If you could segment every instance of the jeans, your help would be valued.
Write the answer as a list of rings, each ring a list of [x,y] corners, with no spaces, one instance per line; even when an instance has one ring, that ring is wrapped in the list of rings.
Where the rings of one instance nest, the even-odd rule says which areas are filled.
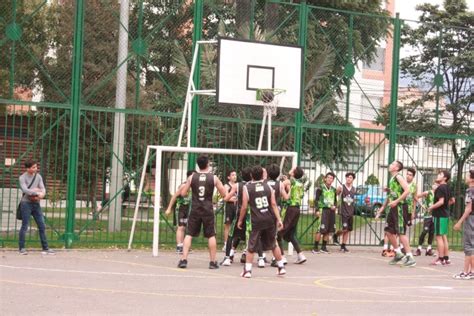
[[[26,233],[28,229],[30,218],[32,215],[38,227],[42,248],[44,250],[48,249],[48,245],[45,230],[45,224],[43,214],[39,203],[25,202],[24,201],[20,203],[20,208],[22,216],[22,223],[21,228],[19,234],[19,248],[21,249],[25,248],[25,239]]]

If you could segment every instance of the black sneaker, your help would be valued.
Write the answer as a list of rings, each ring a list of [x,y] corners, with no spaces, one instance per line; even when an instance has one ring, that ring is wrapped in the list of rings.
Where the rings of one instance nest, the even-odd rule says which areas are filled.
[[[430,250],[426,250],[425,256],[434,256],[435,254],[432,249],[428,249]]]
[[[240,259],[241,264],[242,263],[246,263],[246,255],[247,254],[243,253]]]
[[[320,251],[320,253],[324,253],[328,254],[329,252],[327,248],[326,247],[322,247]]]
[[[278,267],[278,266],[277,262],[275,258],[273,258],[270,265],[272,266],[270,267]]]
[[[219,265],[218,265],[217,261],[210,261],[209,265],[209,269],[219,269]]]
[[[187,263],[188,263],[186,259],[181,259],[178,264],[178,268],[186,269],[185,268],[187,267]]]
[[[313,250],[312,248],[312,254],[319,254],[320,252],[318,248],[314,248]]]
[[[402,251],[403,255],[406,255],[406,251],[405,248],[401,248],[401,253]]]
[[[178,254],[182,254],[183,252],[183,246],[177,246],[176,249],[176,253]]]
[[[417,249],[414,254],[414,256],[421,256],[421,250],[419,249]]]
[[[350,252],[345,246],[341,246],[341,247],[340,251],[344,253],[346,253]]]
[[[334,244],[339,245],[340,244],[338,240],[338,235],[336,234],[333,235],[333,240]]]

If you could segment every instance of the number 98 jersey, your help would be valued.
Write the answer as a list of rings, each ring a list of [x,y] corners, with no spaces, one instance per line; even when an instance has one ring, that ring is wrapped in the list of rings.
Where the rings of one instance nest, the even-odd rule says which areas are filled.
[[[251,219],[252,229],[262,229],[270,227],[275,225],[275,221],[274,217],[272,213],[271,198],[272,189],[268,184],[261,181],[257,182],[250,182],[246,184],[249,200],[249,205],[251,213]]]

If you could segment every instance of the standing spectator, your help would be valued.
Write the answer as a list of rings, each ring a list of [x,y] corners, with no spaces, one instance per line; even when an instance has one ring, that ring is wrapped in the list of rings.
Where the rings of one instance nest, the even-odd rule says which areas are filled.
[[[26,171],[19,177],[19,181],[23,196],[20,203],[20,208],[22,223],[19,235],[19,250],[21,255],[26,255],[28,254],[25,248],[25,237],[29,225],[30,217],[32,215],[38,227],[42,248],[42,254],[48,254],[52,255],[56,254],[53,250],[49,249],[45,231],[44,217],[40,205],[40,200],[45,197],[46,192],[42,177],[38,172],[38,164],[33,161],[28,161],[24,164]]]
[[[464,245],[465,258],[464,263],[464,267],[462,272],[453,276],[456,279],[463,279],[467,280],[473,278],[474,260],[474,170],[470,170],[468,175],[466,178],[466,182],[469,187],[466,191],[466,198],[465,203],[466,205],[464,213],[457,223],[454,226],[454,230],[461,230],[461,226],[464,221],[464,233],[463,237]]]

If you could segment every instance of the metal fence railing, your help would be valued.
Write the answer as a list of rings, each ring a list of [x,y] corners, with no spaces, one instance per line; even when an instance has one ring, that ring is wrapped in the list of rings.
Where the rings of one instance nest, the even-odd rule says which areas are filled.
[[[130,1],[127,23],[120,8],[121,1],[43,1],[8,1],[0,2],[0,150],[1,242],[16,242],[20,224],[13,215],[20,197],[17,180],[26,159],[38,159],[48,192],[43,204],[50,239],[70,246],[100,243],[126,244],[130,231],[132,209],[140,202],[139,220],[134,242],[151,244],[153,179],[160,176],[164,204],[184,177],[183,171],[194,165],[194,155],[172,155],[164,158],[165,172],[155,176],[152,158],[147,169],[147,186],[142,201],[136,201],[135,187],[142,168],[146,144],[176,145],[189,75],[193,48],[199,39],[214,39],[220,36],[302,46],[304,51],[304,95],[299,111],[279,110],[273,121],[273,150],[298,151],[310,185],[304,199],[303,211],[298,230],[300,239],[307,245],[312,243],[314,233],[313,214],[314,185],[320,175],[330,170],[336,173],[339,184],[346,171],[356,171],[356,184],[362,192],[381,189],[388,182],[387,165],[396,158],[417,169],[416,181],[420,191],[428,189],[438,169],[450,169],[453,175],[452,186],[457,202],[451,211],[454,219],[462,212],[463,173],[473,166],[472,67],[466,67],[474,45],[472,28],[447,24],[433,16],[420,21],[404,21],[395,16],[390,4],[385,8],[373,5],[376,1],[364,1],[353,7],[346,1],[326,7],[313,6],[311,1],[184,1]],[[262,112],[253,108],[216,106],[215,97],[202,96],[194,98],[191,137],[185,141],[194,146],[242,149],[255,149],[258,143]],[[376,193],[365,193],[373,203],[359,205],[350,244],[371,245],[380,243],[383,222],[373,220],[373,208],[378,206]],[[207,47],[200,53],[195,85],[204,89],[215,88],[216,48]],[[214,155],[213,160],[220,177],[229,168],[238,169],[258,161],[251,157],[229,157]],[[160,242],[174,244],[173,218],[162,217]],[[126,88],[121,108],[117,108],[117,87],[119,83]],[[452,244],[461,245],[460,234],[450,230],[449,239]],[[217,202],[218,232],[222,236],[222,213]],[[418,220],[411,230],[413,241],[421,228]],[[118,76],[119,70],[125,67],[127,76]],[[38,238],[33,227],[29,239]],[[118,40],[121,34],[127,39],[123,45]],[[118,58],[120,49],[126,58]]]

